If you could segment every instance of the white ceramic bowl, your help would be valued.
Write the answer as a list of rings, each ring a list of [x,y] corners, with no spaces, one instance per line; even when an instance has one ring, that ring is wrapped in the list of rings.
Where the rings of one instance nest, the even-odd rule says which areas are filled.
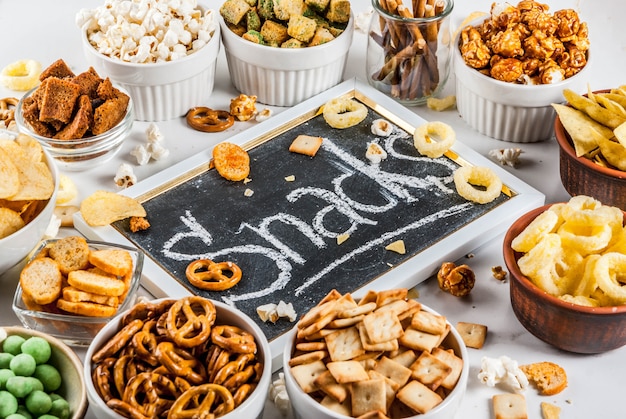
[[[298,419],[344,419],[349,417],[340,414],[325,407],[303,391],[290,372],[289,361],[292,355],[296,332],[296,327],[289,332],[283,355],[283,369],[286,387],[289,397],[294,417]],[[415,419],[454,419],[466,391],[469,374],[469,358],[466,346],[457,330],[451,324],[450,332],[441,345],[453,350],[464,362],[462,372],[454,389],[440,404],[427,413],[409,417]],[[422,305],[423,310],[438,314],[434,310]]]
[[[232,411],[219,418],[228,419],[247,418],[254,419],[262,419],[271,381],[272,358],[268,340],[260,329],[252,319],[242,312],[236,309],[218,301],[211,300],[215,306],[217,315],[215,324],[227,324],[237,326],[251,333],[255,338],[257,345],[257,358],[263,362],[263,370],[262,375],[255,389],[242,404]],[[123,419],[125,418],[109,408],[96,391],[91,377],[93,366],[91,360],[95,352],[107,342],[120,329],[122,317],[128,312],[123,312],[102,328],[88,348],[85,357],[83,374],[86,386],[90,409],[98,419]],[[154,301],[159,302],[165,299]]]
[[[44,148],[44,156],[53,176],[55,187],[52,195],[48,202],[38,215],[24,227],[12,234],[0,240],[0,275],[19,263],[34,249],[43,237],[50,223],[56,205],[56,201],[59,185],[59,172],[53,158]]]
[[[70,404],[70,419],[80,419],[84,418],[88,406],[85,383],[82,373],[83,369],[83,364],[75,352],[67,345],[55,338],[44,333],[15,326],[3,327],[8,336],[15,335],[19,335],[26,339],[33,336],[40,337],[48,341],[51,347],[52,352],[48,364],[55,366],[61,375],[62,381],[61,387],[56,391]]]
[[[185,115],[190,108],[200,105],[207,100],[213,91],[216,62],[220,46],[220,29],[216,22],[214,32],[209,42],[199,50],[183,58],[163,63],[131,63],[109,57],[98,52],[90,43],[87,38],[86,27],[81,28],[81,36],[84,54],[89,65],[94,67],[97,72],[103,77],[108,77],[115,83],[121,86],[128,91],[134,103],[135,119],[141,121],[159,121],[171,119]]]
[[[579,73],[558,83],[546,85],[523,85],[503,82],[482,74],[477,70],[466,65],[459,50],[459,33],[453,48],[453,62],[456,79],[456,92],[457,108],[464,121],[484,135],[500,140],[518,143],[526,143],[542,141],[552,138],[553,132],[553,125],[556,113],[550,104],[564,102],[562,91],[567,88],[577,91],[584,91],[589,80],[587,75],[591,64],[589,54],[587,64]],[[481,18],[471,23],[474,27],[485,19]]]
[[[303,48],[278,48],[261,45],[245,40],[230,30],[220,14],[219,19],[221,28],[222,40],[232,83],[237,90],[246,95],[256,95],[258,102],[272,106],[292,106],[301,102],[338,84],[342,79],[354,30],[354,20],[352,15],[344,32],[331,42],[316,46]]]

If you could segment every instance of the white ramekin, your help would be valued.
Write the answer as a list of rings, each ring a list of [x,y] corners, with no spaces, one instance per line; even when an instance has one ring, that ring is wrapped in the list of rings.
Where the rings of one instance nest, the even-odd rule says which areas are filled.
[[[350,46],[352,42],[354,27],[352,16],[344,32],[332,41],[318,46],[302,48],[277,48],[261,45],[245,40],[230,30],[220,15],[220,21],[222,40],[232,83],[239,92],[248,95],[256,95],[258,102],[272,106],[292,106],[334,86],[342,80]]]

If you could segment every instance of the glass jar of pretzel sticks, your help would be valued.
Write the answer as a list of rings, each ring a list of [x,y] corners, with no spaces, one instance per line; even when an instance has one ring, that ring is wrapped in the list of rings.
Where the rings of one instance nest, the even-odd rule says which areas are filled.
[[[369,28],[367,48],[366,68],[369,84],[405,105],[420,105],[443,89],[450,72],[452,44],[450,25],[450,16],[454,5],[453,0],[372,0],[374,11]]]

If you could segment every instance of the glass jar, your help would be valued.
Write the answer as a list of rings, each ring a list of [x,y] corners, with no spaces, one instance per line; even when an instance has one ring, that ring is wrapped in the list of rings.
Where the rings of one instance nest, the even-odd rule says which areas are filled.
[[[452,42],[450,28],[450,16],[454,5],[453,0],[414,0],[415,12],[409,7],[400,6],[390,11],[393,1],[383,0],[372,0],[374,12],[371,19],[368,33],[366,65],[368,83],[404,105],[419,105],[425,103],[429,97],[434,96],[442,90],[449,76],[451,61]]]

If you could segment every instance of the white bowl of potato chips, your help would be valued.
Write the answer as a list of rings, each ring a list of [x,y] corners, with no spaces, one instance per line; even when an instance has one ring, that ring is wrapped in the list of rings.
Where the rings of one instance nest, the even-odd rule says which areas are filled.
[[[379,411],[391,418],[408,417],[453,419],[465,394],[469,371],[468,355],[465,343],[456,329],[449,324],[444,316],[408,297],[405,289],[369,292],[358,303],[348,294],[331,293],[299,320],[297,325],[289,334],[283,355],[283,368],[286,387],[295,418],[335,419],[359,416]]]
[[[51,221],[56,202],[59,182],[59,173],[53,159],[36,140],[25,135],[18,135],[14,132],[2,131],[0,135],[0,171],[2,180],[0,184],[0,259],[0,275],[25,258],[37,245],[44,235]]]
[[[547,205],[532,210],[515,221],[506,233],[503,244],[504,261],[510,274],[510,297],[513,310],[520,323],[531,333],[545,342],[560,349],[576,353],[599,353],[618,348],[626,344],[626,232],[624,226],[624,212],[617,207],[607,206],[588,196],[579,195],[567,202]]]

